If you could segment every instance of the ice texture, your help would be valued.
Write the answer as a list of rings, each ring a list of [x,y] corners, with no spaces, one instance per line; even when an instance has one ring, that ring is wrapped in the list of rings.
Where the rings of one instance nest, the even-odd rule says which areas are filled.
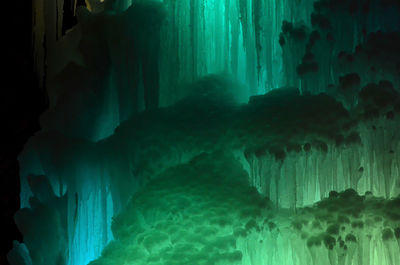
[[[345,0],[341,1],[322,0],[315,1],[310,24],[300,23],[293,23],[294,21],[285,21],[282,25],[282,31],[279,42],[282,47],[284,57],[283,64],[286,80],[285,86],[296,86],[303,92],[318,93],[329,91],[333,85],[340,83],[340,79],[349,74],[358,73],[362,85],[383,80],[388,80],[397,85],[399,81],[398,59],[399,52],[397,48],[399,40],[398,34],[400,27],[400,21],[397,16],[400,11],[400,5],[398,1],[383,1],[379,0],[367,1],[355,1]]]
[[[287,211],[277,210],[269,199],[261,196],[255,189],[247,185],[247,175],[240,163],[231,153],[218,151],[210,154],[203,153],[187,163],[172,167],[160,174],[130,200],[127,206],[114,220],[112,227],[116,239],[107,246],[99,259],[89,265],[146,264],[265,264],[342,264],[399,264],[399,244],[395,234],[399,229],[400,199],[386,200],[369,195],[360,196],[351,188],[340,193],[331,192],[329,197],[310,207],[298,209],[297,213]]]
[[[105,1],[86,0],[86,7],[78,6],[76,1],[70,0],[57,1],[43,0],[34,0],[34,47],[35,67],[41,84],[47,86],[49,92],[55,89],[52,80],[71,61],[90,68],[89,55],[98,60],[94,67],[112,67],[111,83],[123,93],[122,97],[132,97],[126,89],[137,82],[139,73],[131,74],[135,69],[134,59],[137,43],[131,43],[137,34],[132,35],[129,29],[133,24],[123,18],[128,16],[132,19],[137,19],[129,10],[134,6],[149,2],[163,2],[168,20],[161,25],[160,39],[160,101],[164,106],[173,103],[185,96],[184,84],[204,75],[224,72],[238,76],[240,81],[249,85],[249,95],[266,92],[274,88],[286,85],[282,71],[282,52],[278,40],[283,20],[310,23],[310,15],[313,9],[313,0],[302,1],[298,3],[289,0],[281,1],[259,0],[250,1],[238,0],[215,1],[205,0],[177,1],[153,1],[109,0]],[[77,26],[62,32],[64,6],[74,6],[73,12],[77,17],[79,22]],[[150,43],[142,38],[138,40],[146,42],[145,46],[153,51],[150,55],[157,58],[157,37],[146,33],[150,39]],[[141,10],[145,18],[155,17],[158,11],[154,10]],[[130,115],[129,108],[136,108],[129,105],[121,110],[122,120]],[[95,75],[104,79],[102,83],[107,83],[107,76]],[[155,61],[151,59],[150,67],[155,67]],[[64,5],[64,1],[75,2],[68,5]],[[91,20],[92,26],[88,26],[87,19]],[[50,94],[50,104],[55,100]],[[119,104],[129,104],[123,101]],[[89,29],[92,34],[87,34]],[[82,13],[82,9],[88,10]]]
[[[351,188],[361,193],[370,192],[376,196],[391,199],[399,195],[398,135],[397,131],[398,109],[398,93],[387,87],[387,94],[381,94],[381,98],[371,97],[379,85],[364,87],[360,93],[359,107],[351,111],[346,110],[340,102],[325,94],[316,95],[302,94],[295,88],[280,88],[264,95],[251,97],[248,104],[241,102],[242,97],[234,93],[245,89],[225,76],[212,75],[204,78],[190,86],[191,94],[173,106],[139,113],[120,125],[111,136],[96,143],[81,139],[67,137],[59,133],[43,132],[32,138],[21,155],[22,201],[24,207],[28,207],[32,194],[37,197],[36,190],[29,186],[29,174],[46,175],[50,183],[45,187],[52,187],[54,193],[67,198],[67,204],[68,264],[77,264],[88,262],[99,255],[101,251],[113,237],[111,233],[111,217],[128,207],[131,196],[152,186],[160,174],[190,161],[205,152],[212,153],[220,150],[221,159],[231,152],[243,169],[242,180],[260,194],[267,197],[274,207],[295,210],[311,205],[328,196],[332,190],[341,191]],[[382,105],[374,116],[369,115],[372,103]],[[203,171],[212,166],[204,165],[203,169],[193,166],[193,170]],[[218,165],[219,159],[215,153],[212,160]],[[223,166],[227,170],[232,166]]]
[[[24,243],[15,242],[8,258],[12,265],[66,264],[70,265],[95,264],[272,264],[399,265],[399,222],[400,166],[399,125],[400,103],[399,2],[390,0],[308,0],[304,1],[240,0],[141,1],[121,0],[86,0],[85,4],[64,0],[34,0],[33,5],[33,54],[39,82],[49,97],[49,109],[41,117],[41,130],[29,140],[19,158],[21,169],[21,208],[14,218],[24,237]],[[66,5],[72,8],[78,24],[69,29],[64,29],[63,18]]]

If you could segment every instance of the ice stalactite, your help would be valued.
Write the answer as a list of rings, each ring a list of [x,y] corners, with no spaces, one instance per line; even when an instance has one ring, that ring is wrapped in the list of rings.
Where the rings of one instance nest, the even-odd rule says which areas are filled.
[[[74,205],[74,212],[70,212],[68,216],[71,218],[68,223],[70,224],[69,228],[69,245],[67,249],[69,250],[68,260],[68,264],[87,264],[92,260],[99,256],[104,247],[114,238],[110,229],[111,225],[112,217],[115,213],[113,207],[113,202],[110,189],[110,185],[106,182],[106,178],[99,173],[90,171],[88,174],[96,174],[100,176],[96,183],[86,184],[91,186],[90,190],[83,188],[82,190],[75,192],[75,196],[69,196],[70,201],[69,206]],[[80,175],[83,176],[81,169]]]
[[[338,54],[337,68],[340,69],[339,74],[342,76],[351,73],[357,73],[360,79],[361,85],[366,85],[370,83],[378,83],[382,80],[386,80],[392,83],[394,87],[400,87],[400,77],[399,79],[400,67],[399,63],[400,54],[397,48],[400,42],[400,36],[399,32],[394,31],[392,32],[377,32],[369,34],[366,40],[362,45],[358,46],[356,50],[352,52],[342,52]]]
[[[302,56],[306,48],[308,30],[306,26],[302,24],[298,25],[287,21],[283,21],[282,26],[282,31],[280,35],[279,42],[282,48],[283,68],[283,72],[285,77],[285,81],[287,86],[300,87],[300,81],[298,75],[297,68],[300,64],[302,60]]]
[[[377,196],[382,196],[388,198],[399,195],[399,159],[397,155],[399,151],[398,117],[397,106],[398,94],[389,82],[382,82],[378,84],[370,84],[360,89],[359,104],[352,114],[359,121],[354,124],[355,120],[342,127],[348,130],[350,125],[355,130],[346,136],[336,135],[330,139],[311,141],[302,145],[294,144],[289,144],[281,150],[281,154],[277,153],[273,148],[266,152],[252,152],[247,154],[246,158],[250,166],[250,174],[251,182],[261,193],[266,195],[280,205],[291,208],[306,206],[327,196],[332,189],[338,191],[347,188],[352,188],[361,193],[371,192]],[[287,190],[293,191],[286,195]]]
[[[32,223],[39,226],[45,223],[48,230],[61,231],[63,241],[58,237],[60,243],[64,242],[64,246],[60,247],[63,255],[55,258],[50,255],[57,245],[50,247],[47,239],[39,240],[37,236],[33,237],[31,242],[25,240],[33,260],[33,264],[47,264],[58,257],[60,264],[85,264],[99,256],[104,247],[113,237],[110,229],[111,225],[111,217],[115,214],[113,201],[109,175],[105,171],[101,163],[102,159],[96,154],[90,143],[69,141],[64,136],[48,133],[44,133],[35,137],[26,148],[20,159],[23,164],[21,171],[22,190],[21,195],[22,210],[18,213],[23,217],[25,212],[32,212],[32,216],[37,218],[37,223]],[[54,205],[56,199],[42,201],[41,193],[36,192],[28,173],[42,176],[39,183],[49,183],[43,191],[52,193],[54,198],[62,198],[63,205]],[[27,226],[31,221],[15,217],[21,227],[28,227],[23,230],[24,235],[30,235],[36,231],[42,231],[37,227]],[[32,250],[36,250],[35,246],[39,241],[47,245],[37,251],[41,256],[42,262],[32,256]],[[49,219],[42,215],[40,209],[45,209],[51,213],[59,213],[60,217],[53,222],[53,218]],[[37,207],[32,197],[39,199],[41,204]],[[79,154],[74,154],[75,150],[80,150]]]
[[[283,50],[285,75],[288,79],[286,85],[297,86],[302,92],[319,93],[329,91],[334,85],[339,83],[340,78],[349,74],[356,73],[360,75],[362,85],[372,82],[377,82],[383,79],[398,84],[398,71],[396,67],[398,59],[398,50],[391,48],[397,45],[400,22],[397,15],[400,10],[400,5],[395,1],[375,1],[316,1],[311,16],[311,23],[299,26],[288,22],[283,24],[280,42]],[[294,66],[299,57],[302,57],[301,62]],[[303,31],[303,35],[298,35],[299,31]]]
[[[393,197],[399,193],[398,182],[398,176],[399,166],[394,154],[399,151],[397,145],[393,151],[390,143],[385,145],[380,145],[382,140],[377,133],[375,137],[370,137],[374,134],[371,127],[361,134],[362,146],[355,145],[350,147],[338,148],[335,144],[326,146],[327,150],[322,150],[317,146],[312,147],[313,150],[288,153],[284,161],[276,161],[274,155],[268,155],[258,158],[253,157],[249,159],[251,169],[250,182],[263,194],[268,196],[279,205],[290,208],[301,207],[314,203],[327,196],[331,190],[343,190],[348,187],[353,188],[361,193],[370,192],[378,196]],[[396,133],[393,130],[390,134]],[[384,139],[391,139],[390,136]]]

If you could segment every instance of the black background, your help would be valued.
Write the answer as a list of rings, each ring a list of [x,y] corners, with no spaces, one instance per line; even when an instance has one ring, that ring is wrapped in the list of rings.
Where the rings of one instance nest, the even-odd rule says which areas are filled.
[[[0,84],[0,164],[0,203],[1,207],[0,230],[1,242],[0,265],[7,264],[6,254],[11,250],[13,240],[23,241],[23,239],[13,220],[13,216],[19,208],[19,173],[18,156],[27,140],[40,129],[39,120],[40,114],[49,107],[45,88],[39,88],[38,77],[34,71],[33,63],[32,40],[32,0],[10,0],[4,2],[2,8],[0,32],[2,47],[2,80]],[[65,0],[64,8],[63,33],[77,23],[73,14],[73,1]],[[85,0],[78,0],[76,5],[85,5]]]
[[[1,71],[4,79],[1,83],[0,102],[1,127],[0,134],[0,170],[1,222],[0,226],[1,232],[1,246],[0,265],[7,264],[6,254],[12,247],[12,240],[22,241],[22,237],[13,221],[13,216],[19,208],[19,180],[18,155],[29,137],[39,130],[39,117],[41,112],[47,108],[47,100],[43,89],[39,89],[36,76],[33,70],[32,41],[32,0],[11,0],[5,2],[2,11],[2,20],[0,32],[2,47],[3,66]]]

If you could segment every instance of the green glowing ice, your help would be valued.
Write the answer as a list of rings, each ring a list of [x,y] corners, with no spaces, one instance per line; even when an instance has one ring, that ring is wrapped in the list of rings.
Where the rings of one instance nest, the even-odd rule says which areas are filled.
[[[399,231],[400,198],[389,201],[375,198],[369,195],[360,196],[352,189],[341,193],[331,192],[330,197],[310,208],[298,209],[297,213],[274,209],[267,198],[262,198],[254,188],[250,188],[246,183],[246,173],[233,156],[227,152],[217,152],[210,154],[203,154],[195,158],[191,162],[168,169],[151,182],[147,187],[135,195],[121,214],[116,217],[112,226],[116,239],[104,249],[101,257],[89,265],[151,264],[156,265],[222,265],[241,264],[245,265],[306,264],[320,265],[325,264],[381,264],[390,265],[399,264],[400,260],[398,255]]]

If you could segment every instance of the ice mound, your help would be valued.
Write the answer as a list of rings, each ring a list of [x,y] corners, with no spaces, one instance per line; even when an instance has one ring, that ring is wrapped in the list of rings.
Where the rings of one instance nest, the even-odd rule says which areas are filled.
[[[271,154],[278,161],[284,161],[286,156],[290,152],[314,149],[327,151],[329,142],[335,146],[349,145],[360,142],[357,133],[354,129],[355,121],[343,106],[327,95],[300,95],[297,89],[287,88],[276,90],[261,96],[252,97],[248,104],[239,104],[229,95],[230,87],[226,83],[221,87],[221,79],[214,77],[210,77],[200,81],[192,86],[198,86],[198,90],[193,89],[195,96],[188,96],[175,105],[158,110],[145,112],[135,116],[117,128],[114,135],[98,143],[98,150],[106,154],[113,151],[113,156],[106,155],[111,164],[115,162],[122,171],[120,163],[128,159],[131,172],[123,173],[113,173],[122,177],[138,179],[142,184],[166,168],[189,160],[203,151],[211,152],[219,149],[239,151],[247,160],[253,156],[262,157],[267,154]]]
[[[203,153],[187,163],[168,169],[156,177],[130,200],[126,208],[114,219],[112,227],[115,238],[104,250],[101,257],[89,265],[136,264],[261,264],[361,264],[365,265],[374,264],[379,260],[380,264],[398,264],[400,258],[397,254],[399,250],[400,217],[399,198],[392,200],[386,200],[374,197],[370,194],[362,196],[350,189],[340,193],[331,192],[329,197],[311,207],[298,209],[297,213],[274,209],[270,200],[259,195],[256,190],[246,184],[247,174],[233,155],[228,152],[218,152],[210,154]]]
[[[230,153],[221,151],[213,154],[202,154],[185,164],[170,168],[155,178],[142,190],[135,195],[120,215],[115,218],[112,227],[117,240],[110,244],[103,252],[102,258],[89,264],[122,264],[126,263],[145,264],[240,264],[242,253],[236,249],[236,236],[245,235],[254,229],[259,229],[257,221],[261,220],[261,212],[268,208],[269,201],[261,197],[254,188],[250,188],[247,184],[246,173]]]

